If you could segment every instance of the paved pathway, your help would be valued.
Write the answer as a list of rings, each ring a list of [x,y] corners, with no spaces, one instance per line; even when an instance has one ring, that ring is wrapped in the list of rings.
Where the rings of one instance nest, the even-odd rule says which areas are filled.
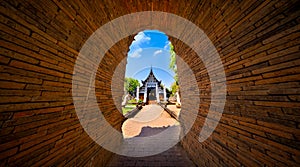
[[[138,136],[141,132],[143,127],[150,127],[155,128],[162,127],[175,126],[179,126],[179,123],[174,119],[166,112],[165,112],[163,108],[158,105],[145,105],[147,106],[143,106],[143,109],[137,113],[134,117],[126,120],[123,124],[122,128],[123,136],[126,138],[130,138],[136,136]]]
[[[177,108],[175,104],[173,105],[167,105],[167,108],[174,112],[177,116],[179,116],[181,109],[182,108]]]
[[[126,120],[123,125],[122,129],[124,136],[124,141],[126,144],[126,148],[119,148],[123,150],[123,155],[132,155],[137,157],[131,157],[116,155],[112,158],[108,165],[109,166],[195,166],[191,160],[188,157],[186,153],[178,142],[180,131],[180,127],[178,122],[174,119],[158,105],[147,105],[133,118]],[[150,154],[158,150],[159,154],[152,155]],[[139,156],[149,153],[150,156],[139,157]]]

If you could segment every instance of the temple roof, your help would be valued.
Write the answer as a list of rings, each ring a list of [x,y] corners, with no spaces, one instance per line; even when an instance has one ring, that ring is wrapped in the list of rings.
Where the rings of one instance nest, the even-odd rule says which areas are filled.
[[[142,82],[143,86],[141,87],[144,87],[146,82],[152,82],[150,81],[154,82],[157,82],[159,87],[160,87],[161,81],[158,80],[154,74],[152,69],[152,65],[149,73],[146,79],[144,80],[142,80]]]

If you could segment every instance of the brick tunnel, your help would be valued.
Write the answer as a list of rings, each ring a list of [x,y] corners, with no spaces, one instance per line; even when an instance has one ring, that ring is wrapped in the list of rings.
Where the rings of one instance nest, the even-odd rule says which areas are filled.
[[[198,166],[299,166],[300,162],[300,80],[299,25],[300,19],[299,0],[283,1],[224,1],[220,0],[202,1],[184,0],[180,1],[170,0],[163,1],[153,0],[121,1],[75,1],[51,0],[47,1],[3,0],[1,4],[1,46],[0,65],[1,69],[0,82],[0,166],[105,166],[115,154],[105,149],[92,140],[82,127],[76,113],[72,96],[72,79],[75,62],[84,43],[98,28],[111,21],[127,14],[145,11],[159,11],[175,14],[190,21],[204,31],[217,50],[225,72],[227,89],[225,107],[219,123],[211,136],[203,142],[199,142],[199,134],[209,111],[212,99],[210,78],[206,66],[193,49],[182,41],[170,35],[170,39],[177,53],[192,70],[196,78],[200,95],[200,104],[195,122],[190,130],[180,143],[192,161]],[[115,95],[121,97],[126,62],[121,63],[126,56],[134,35],[130,35],[114,44],[104,56],[97,69],[95,87],[98,105],[106,119],[116,130],[121,131],[121,126],[125,119],[118,111],[119,106],[115,105],[114,100],[121,104],[121,98],[113,98],[112,87],[116,88]],[[116,84],[112,82],[114,72],[120,63],[124,75],[118,76],[120,82]],[[178,26],[160,17],[162,23],[170,24],[170,28]],[[144,21],[137,18],[136,25]],[[183,110],[188,110],[183,101]],[[189,112],[182,111],[182,117]]]

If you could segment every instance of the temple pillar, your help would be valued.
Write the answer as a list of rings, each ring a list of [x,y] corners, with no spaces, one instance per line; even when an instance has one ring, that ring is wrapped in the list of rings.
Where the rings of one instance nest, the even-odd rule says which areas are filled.
[[[139,86],[137,86],[136,97],[137,103],[139,99]]]
[[[164,84],[164,91],[163,89],[164,93],[164,102],[168,101],[167,100],[166,95],[166,88]]]
[[[144,97],[143,102],[146,103],[147,97],[147,83],[145,86]]]
[[[158,104],[160,102],[159,95],[158,84],[156,82],[156,98]]]

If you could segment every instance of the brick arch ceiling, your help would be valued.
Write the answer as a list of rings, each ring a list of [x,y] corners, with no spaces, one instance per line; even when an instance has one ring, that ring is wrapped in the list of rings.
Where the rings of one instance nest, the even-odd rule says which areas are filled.
[[[295,166],[300,163],[299,107],[299,20],[299,1],[223,1],[219,0],[207,1],[160,1],[156,0],[150,1],[62,1],[56,0],[42,1],[3,0],[1,4],[1,36],[0,115],[0,157],[1,165],[17,166],[22,165],[65,165],[70,166],[88,164],[93,166],[106,164],[112,154],[94,143],[83,130],[77,118],[73,105],[71,92],[73,67],[79,51],[85,41],[100,26],[122,15],[140,11],[162,11],[176,14],[189,20],[204,30],[217,49],[225,69],[227,80],[227,99],[222,119],[211,137],[203,143],[198,142],[198,136],[208,111],[210,99],[210,84],[206,69],[201,61],[191,49],[179,40],[171,38],[177,52],[192,69],[197,79],[201,98],[201,103],[195,125],[181,143],[195,163],[201,166],[229,165],[227,166],[284,165]],[[120,41],[111,48],[103,60],[96,76],[99,81],[96,82],[97,97],[107,119],[118,130],[124,118],[116,112],[116,107],[112,102],[112,97],[110,88],[113,71],[125,56],[132,39],[128,37]],[[113,85],[116,89],[121,85]]]

